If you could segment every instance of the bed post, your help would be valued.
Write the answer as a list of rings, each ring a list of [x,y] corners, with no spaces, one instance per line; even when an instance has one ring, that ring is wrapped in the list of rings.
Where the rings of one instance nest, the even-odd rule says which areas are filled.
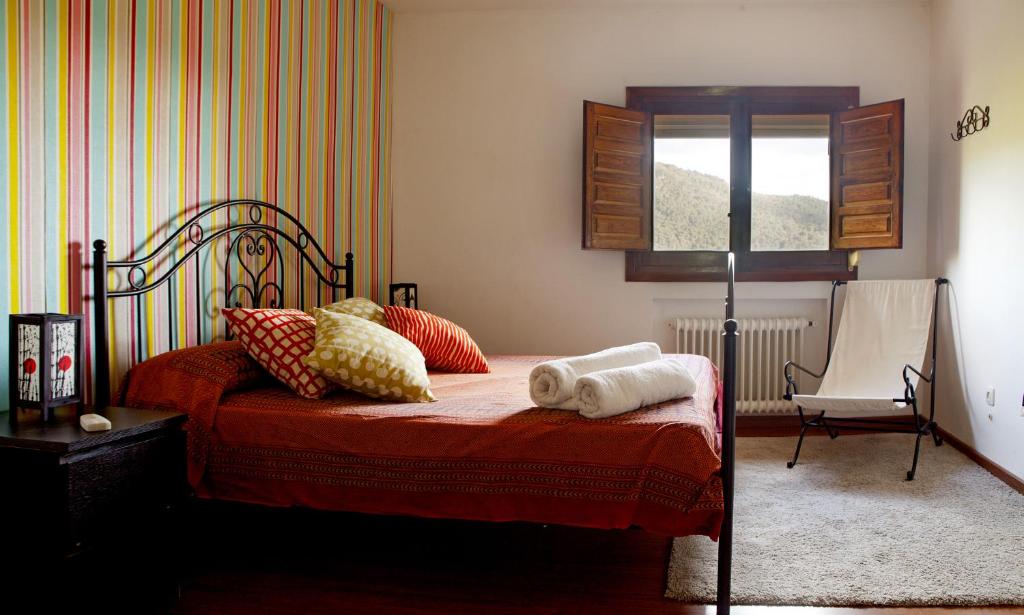
[[[108,303],[106,242],[100,238],[93,242],[93,313],[95,360],[95,386],[93,400],[94,408],[99,409],[107,408],[110,401],[109,357],[108,322],[107,313]]]
[[[733,529],[734,482],[735,458],[735,395],[737,322],[734,318],[735,294],[735,266],[734,255],[730,253],[728,259],[728,281],[726,307],[726,318],[724,324],[723,406],[721,459],[721,471],[724,511],[719,540],[717,596],[717,615],[729,615],[731,599],[731,572]]]
[[[354,257],[350,251],[345,254],[345,263],[344,267],[346,273],[345,298],[352,298],[354,295],[354,285],[353,281],[354,271],[353,261]]]

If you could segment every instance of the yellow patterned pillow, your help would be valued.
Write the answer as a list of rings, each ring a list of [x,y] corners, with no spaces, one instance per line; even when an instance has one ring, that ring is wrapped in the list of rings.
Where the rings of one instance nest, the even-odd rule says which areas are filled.
[[[313,310],[316,326],[314,351],[302,359],[303,363],[327,379],[351,390],[379,399],[414,402],[437,401],[429,389],[430,383],[423,356],[416,346],[398,334],[385,327],[360,317],[318,308]]]
[[[383,308],[369,299],[361,297],[353,297],[321,307],[326,311],[357,316],[386,327],[387,323]],[[309,314],[314,315],[313,310]]]

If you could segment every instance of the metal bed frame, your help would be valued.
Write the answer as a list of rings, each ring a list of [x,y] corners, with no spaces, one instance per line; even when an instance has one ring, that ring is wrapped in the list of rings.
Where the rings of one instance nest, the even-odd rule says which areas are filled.
[[[117,261],[108,260],[106,242],[101,239],[94,240],[93,261],[94,289],[93,312],[96,384],[94,402],[97,407],[106,407],[110,400],[110,370],[108,316],[108,299],[133,298],[137,338],[142,339],[142,297],[162,286],[191,260],[194,268],[195,315],[198,329],[196,343],[203,343],[203,301],[205,297],[200,265],[203,248],[214,261],[214,243],[223,238],[227,246],[222,268],[225,280],[223,294],[224,306],[283,308],[286,281],[283,248],[290,245],[295,251],[300,309],[305,309],[306,285],[303,266],[313,272],[320,291],[329,290],[333,302],[338,299],[339,291],[343,291],[346,298],[353,296],[353,255],[346,252],[343,263],[334,262],[303,224],[289,212],[266,202],[243,199],[217,203],[197,212],[147,255],[139,258]],[[174,341],[175,302],[168,292],[168,351],[178,348]],[[291,233],[265,221],[266,214],[272,214],[294,226],[296,231]],[[226,221],[220,228],[213,228],[213,215],[222,211]],[[109,277],[110,272],[124,273],[111,289]],[[136,347],[136,360],[142,360],[141,347]],[[185,253],[172,260],[175,254],[183,248]],[[232,222],[232,212],[236,213],[236,221]],[[318,302],[324,292],[317,292]]]
[[[733,253],[729,253],[727,271],[727,292],[724,327],[723,378],[723,404],[721,466],[721,476],[723,487],[724,513],[719,538],[717,592],[717,615],[728,615],[730,611],[734,497],[735,461],[736,375],[736,349],[738,334],[738,323],[734,318],[735,296],[735,258]]]
[[[283,249],[290,245],[298,255],[296,259],[299,308],[305,310],[305,267],[311,270],[319,287],[317,301],[328,292],[335,302],[341,290],[346,298],[353,296],[353,255],[346,252],[343,264],[332,261],[310,232],[291,214],[272,203],[243,199],[217,203],[195,213],[146,256],[125,260],[108,260],[106,241],[98,238],[93,244],[95,365],[96,383],[94,402],[97,408],[108,407],[110,400],[110,341],[108,321],[108,300],[126,298],[133,302],[137,338],[142,339],[142,298],[165,284],[191,260],[194,271],[195,316],[199,328],[195,343],[203,343],[203,301],[216,295],[219,289],[204,289],[200,266],[202,251],[221,267],[224,274],[223,303],[236,307],[284,307],[286,281]],[[735,275],[734,258],[730,253],[728,263],[726,318],[724,325],[723,406],[721,458],[721,476],[724,498],[724,515],[720,531],[717,597],[717,613],[727,615],[730,608],[735,447],[735,396],[737,321],[733,318]],[[401,302],[407,307],[418,307],[418,290],[415,284],[397,283],[390,286],[391,303]],[[168,350],[178,349],[173,332],[176,302],[168,291]],[[274,214],[294,227],[291,233],[265,221],[266,214]],[[223,237],[227,246],[222,262],[215,260],[214,244]],[[223,212],[225,223],[214,229],[213,214]],[[111,285],[111,272],[123,274]],[[136,360],[142,360],[141,348],[136,348]]]
[[[912,465],[906,476],[906,480],[912,481],[916,474],[922,436],[931,435],[936,446],[941,446],[943,442],[934,419],[935,409],[935,370],[937,351],[937,317],[939,293],[942,286],[948,284],[948,278],[937,277],[935,283],[931,328],[931,366],[927,377],[910,364],[904,366],[902,375],[905,385],[903,398],[893,398],[893,402],[901,402],[911,407],[913,414],[909,421],[894,421],[890,419],[827,417],[824,410],[808,419],[801,406],[797,406],[801,427],[793,459],[787,463],[787,468],[793,468],[798,461],[804,436],[809,428],[824,429],[831,439],[837,438],[842,430],[888,433],[905,433],[916,434],[916,439]],[[829,322],[827,340],[826,362],[820,373],[816,373],[792,361],[787,361],[784,367],[784,375],[787,382],[784,399],[791,401],[798,392],[792,369],[797,369],[815,378],[821,379],[827,371],[832,357],[832,336],[835,313],[836,293],[839,286],[845,285],[846,281],[834,281],[831,290]],[[914,373],[930,385],[929,414],[926,420],[919,411],[916,389],[911,381],[909,371]]]

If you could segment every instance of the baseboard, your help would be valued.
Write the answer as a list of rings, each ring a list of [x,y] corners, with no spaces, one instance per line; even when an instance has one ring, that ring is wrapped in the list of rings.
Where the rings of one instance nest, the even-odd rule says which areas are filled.
[[[800,427],[799,415],[737,415],[736,420],[737,437],[775,437],[794,436],[798,435]]]
[[[939,427],[938,432],[945,442],[962,453],[997,478],[1018,492],[1024,495],[1024,479],[1018,477],[976,450],[944,429]]]
[[[786,415],[736,415],[737,435],[741,437],[782,437],[799,435],[800,427],[800,420],[798,414]],[[882,421],[906,422],[908,418],[907,414],[902,416],[872,417]],[[824,429],[808,429],[806,436],[817,436],[826,435]],[[855,431],[851,430],[842,432],[843,436],[863,435],[870,432]]]

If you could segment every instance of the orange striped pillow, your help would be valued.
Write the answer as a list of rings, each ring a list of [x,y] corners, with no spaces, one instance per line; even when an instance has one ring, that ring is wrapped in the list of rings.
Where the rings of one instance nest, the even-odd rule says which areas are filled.
[[[457,373],[489,373],[489,367],[485,357],[465,329],[448,320],[424,311],[397,306],[384,306],[388,326],[417,346],[424,356],[428,368]]]

